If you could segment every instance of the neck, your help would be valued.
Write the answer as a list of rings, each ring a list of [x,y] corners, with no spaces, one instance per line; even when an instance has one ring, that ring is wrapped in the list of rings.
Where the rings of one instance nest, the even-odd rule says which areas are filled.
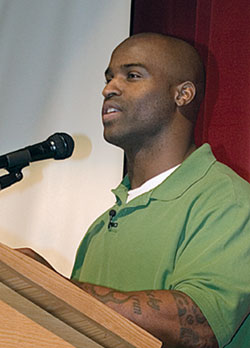
[[[155,176],[183,162],[196,148],[192,140],[186,144],[182,144],[171,141],[166,140],[164,146],[161,141],[161,145],[155,144],[154,146],[150,145],[142,148],[136,151],[126,151],[127,164],[128,174],[130,181],[132,189],[136,188],[140,186],[145,182]]]

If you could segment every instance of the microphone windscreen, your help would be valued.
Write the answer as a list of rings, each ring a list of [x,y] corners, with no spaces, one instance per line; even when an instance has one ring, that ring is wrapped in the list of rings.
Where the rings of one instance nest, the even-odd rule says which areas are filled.
[[[51,143],[49,144],[55,148],[54,160],[55,159],[64,159],[69,157],[72,155],[74,148],[74,142],[73,138],[69,135],[65,133],[55,133],[55,134],[49,137],[48,140]]]

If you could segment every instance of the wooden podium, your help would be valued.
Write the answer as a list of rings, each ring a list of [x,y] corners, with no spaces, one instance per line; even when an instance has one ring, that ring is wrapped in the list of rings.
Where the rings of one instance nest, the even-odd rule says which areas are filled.
[[[0,243],[0,348],[50,348],[54,347],[67,348],[99,348],[103,347],[112,348],[159,348],[163,344],[147,332],[103,304],[70,282],[41,264],[26,256]]]

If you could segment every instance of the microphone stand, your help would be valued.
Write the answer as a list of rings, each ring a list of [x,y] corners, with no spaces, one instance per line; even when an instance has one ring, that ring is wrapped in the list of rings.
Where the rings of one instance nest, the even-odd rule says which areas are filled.
[[[9,174],[3,175],[0,178],[0,190],[1,190],[12,185],[13,184],[19,181],[23,178],[23,176],[22,171],[21,173],[22,168],[12,168],[12,169],[7,171],[9,171]]]

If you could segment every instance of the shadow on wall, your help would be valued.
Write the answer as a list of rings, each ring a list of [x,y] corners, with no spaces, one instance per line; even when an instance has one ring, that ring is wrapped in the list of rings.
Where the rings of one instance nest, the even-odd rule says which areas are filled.
[[[72,157],[73,160],[81,160],[85,159],[89,157],[92,151],[92,145],[91,141],[88,136],[80,134],[72,135],[75,142],[75,148]]]
[[[206,85],[205,96],[201,106],[196,124],[195,131],[195,142],[197,146],[201,146],[204,143],[209,141],[209,132],[211,128],[210,125],[213,119],[213,116],[217,101],[218,101],[219,95],[220,78],[218,65],[216,59],[214,55],[210,49],[204,45],[196,44],[196,47],[202,58],[203,62],[205,66],[206,74]]]

